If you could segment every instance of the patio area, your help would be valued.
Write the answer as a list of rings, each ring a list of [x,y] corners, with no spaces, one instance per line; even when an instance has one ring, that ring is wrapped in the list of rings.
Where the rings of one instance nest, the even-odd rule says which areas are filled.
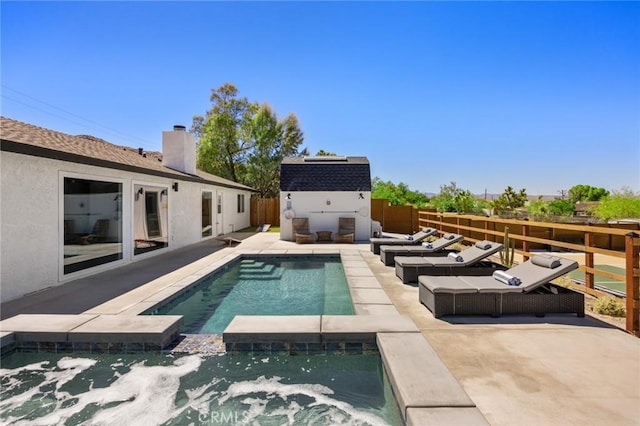
[[[401,284],[392,267],[384,266],[379,257],[370,252],[369,243],[300,245],[279,239],[279,234],[266,232],[254,234],[235,233],[230,236],[243,241],[230,248],[218,241],[211,240],[183,249],[155,257],[2,304],[1,317],[5,319],[19,313],[55,313],[78,314],[106,302],[153,280],[165,279],[178,281],[193,273],[204,258],[229,256],[238,250],[280,253],[314,250],[358,250],[399,313],[410,318],[490,424],[495,425],[539,425],[543,424],[610,425],[640,425],[640,339],[590,316],[579,318],[574,315],[520,316],[506,316],[495,318],[480,316],[435,318],[418,300],[417,286]]]

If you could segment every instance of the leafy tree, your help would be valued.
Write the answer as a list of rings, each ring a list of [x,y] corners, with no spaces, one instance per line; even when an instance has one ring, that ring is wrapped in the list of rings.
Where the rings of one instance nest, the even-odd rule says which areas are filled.
[[[428,198],[422,193],[410,190],[406,184],[402,182],[396,185],[390,181],[383,182],[379,177],[374,177],[372,180],[372,199],[387,199],[391,205],[412,205],[417,208],[421,208],[425,206],[428,200]]]
[[[594,186],[579,184],[581,185],[576,185],[569,189],[568,193],[569,199],[574,203],[580,201],[598,201],[603,198],[609,195],[609,191],[604,188],[600,187],[592,187]]]
[[[604,221],[614,220],[615,219],[626,219],[631,218],[635,219],[640,218],[640,193],[634,193],[630,188],[623,188],[623,189],[601,199],[599,204],[594,211],[594,215]]]
[[[555,199],[547,203],[548,209],[549,214],[557,216],[572,216],[574,212],[574,207],[575,207],[574,203],[570,200],[564,199]]]
[[[251,186],[258,190],[259,194],[266,197],[275,196],[279,193],[280,163],[285,156],[308,155],[308,149],[298,151],[304,139],[297,117],[292,113],[280,121],[269,105],[251,102],[245,97],[240,98],[236,87],[229,82],[212,91],[211,98],[212,106],[205,116],[195,116],[191,130],[200,140],[197,159],[198,168],[225,178]]]
[[[439,194],[431,199],[431,203],[438,211],[443,212],[472,213],[481,213],[482,209],[486,208],[488,203],[483,200],[477,199],[470,191],[458,187],[456,182],[450,182],[450,185],[441,185]]]
[[[280,171],[280,164],[285,156],[297,156],[299,147],[303,140],[303,134],[299,127],[297,117],[292,113],[282,121],[278,121],[277,117],[269,105],[265,103],[258,110],[252,119],[250,127],[250,137],[253,147],[252,154],[248,157],[246,183],[256,189],[261,197],[276,197],[279,191]]]
[[[320,149],[316,154],[316,156],[337,156],[337,154],[335,153],[326,151],[322,149]]]
[[[240,183],[244,177],[246,163],[252,146],[249,137],[249,131],[253,116],[257,108],[257,104],[248,101],[246,97],[238,98],[238,90],[233,84],[225,83],[217,89],[212,90],[210,98],[212,106],[205,116],[194,116],[191,130],[200,140],[197,158],[197,165],[200,169]]]
[[[526,208],[528,212],[532,215],[545,217],[549,215],[549,208],[548,203],[543,200],[541,196],[538,199],[530,202]]]
[[[502,194],[497,198],[493,201],[493,205],[496,210],[512,210],[521,207],[523,207],[528,199],[527,197],[526,190],[524,188],[517,192],[509,185]]]

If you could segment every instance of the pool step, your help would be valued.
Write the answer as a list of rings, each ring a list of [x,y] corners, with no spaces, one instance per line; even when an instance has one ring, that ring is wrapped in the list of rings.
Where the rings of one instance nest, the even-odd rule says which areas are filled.
[[[244,266],[246,265],[241,265],[239,273],[239,279],[256,280],[276,280],[281,278],[284,272],[283,269],[276,266],[272,264],[265,264],[262,262],[256,262],[255,266],[249,267]]]

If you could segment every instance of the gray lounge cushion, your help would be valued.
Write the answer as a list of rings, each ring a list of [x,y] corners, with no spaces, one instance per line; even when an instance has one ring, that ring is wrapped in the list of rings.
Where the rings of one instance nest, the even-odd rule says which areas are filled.
[[[537,255],[531,258],[531,262],[535,265],[553,269],[561,265],[561,261],[560,258],[548,255]]]
[[[477,293],[477,289],[469,285],[459,277],[451,276],[421,276],[418,278],[420,286],[421,284],[433,293],[443,293],[462,294]]]
[[[456,234],[454,234],[448,233],[443,236],[444,239],[451,240],[455,238],[456,238]]]
[[[463,261],[455,260],[449,257],[450,254],[455,254],[457,253],[450,253],[446,256],[402,257],[398,257],[395,261],[396,265],[401,267],[412,266],[419,266],[446,267],[451,266],[458,267],[462,267],[476,263],[501,250],[504,246],[500,243],[490,243],[489,249],[481,249],[475,246],[471,246],[457,254],[458,256],[462,257]]]

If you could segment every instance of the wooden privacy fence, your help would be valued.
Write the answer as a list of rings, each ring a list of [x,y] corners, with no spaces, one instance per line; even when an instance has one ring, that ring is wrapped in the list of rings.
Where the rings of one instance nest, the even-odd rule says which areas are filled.
[[[393,206],[389,205],[389,201],[385,199],[371,199],[371,220],[380,222],[384,231],[396,233],[409,234],[417,232],[420,228],[418,221],[418,210],[410,206]]]
[[[257,226],[265,224],[270,224],[271,226],[278,227],[280,226],[280,198],[264,198],[252,197],[250,200],[250,224],[253,226]]]
[[[488,240],[502,242],[504,238],[504,229],[508,226],[510,239],[516,241],[516,252],[522,255],[525,261],[534,255],[533,250],[554,250],[563,249],[584,252],[584,263],[578,268],[585,272],[585,292],[598,296],[605,295],[594,288],[595,280],[593,276],[597,275],[624,282],[626,291],[626,330],[640,337],[640,238],[637,224],[613,225],[581,225],[528,221],[511,219],[419,211],[419,227],[435,227],[441,232],[461,233],[469,241]],[[618,274],[594,268],[594,254],[603,255],[623,259],[625,266],[625,275]]]

